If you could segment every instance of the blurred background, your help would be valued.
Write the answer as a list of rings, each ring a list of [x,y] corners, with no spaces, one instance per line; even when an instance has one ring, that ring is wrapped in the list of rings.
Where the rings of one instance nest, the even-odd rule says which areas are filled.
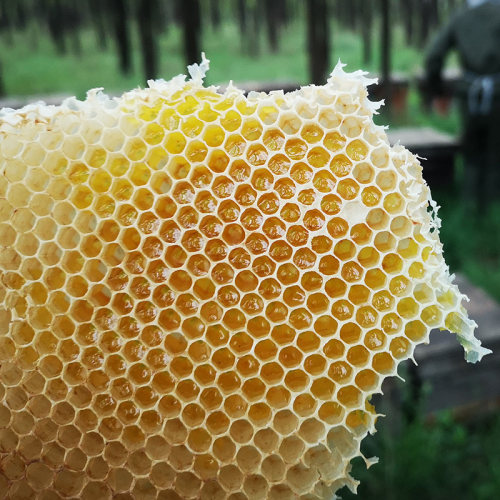
[[[354,464],[354,476],[362,480],[358,499],[491,499],[500,497],[500,354],[500,235],[500,202],[493,196],[475,198],[466,193],[472,172],[464,163],[459,103],[452,91],[461,79],[460,60],[455,53],[446,58],[439,89],[433,87],[426,74],[426,55],[436,34],[468,6],[461,0],[0,0],[0,107],[19,107],[40,98],[55,104],[71,94],[83,99],[88,88],[104,86],[106,93],[115,94],[146,83],[151,77],[168,79],[185,71],[185,65],[198,61],[203,50],[211,61],[208,84],[226,84],[230,78],[246,90],[294,89],[305,83],[322,83],[339,58],[350,72],[362,68],[378,78],[380,83],[369,88],[373,99],[385,99],[386,105],[375,121],[389,126],[390,141],[399,142],[424,158],[424,176],[431,186],[443,220],[441,232],[446,258],[466,294],[470,295],[470,313],[479,325],[479,335],[494,353],[475,366],[466,365],[461,348],[451,335],[435,332],[432,345],[417,352],[418,367],[408,363],[400,370],[407,383],[388,381],[377,409],[389,416],[379,420],[379,433],[364,442],[365,456],[378,455],[382,461],[367,472],[361,461]],[[342,498],[354,498],[351,493],[343,491]]]

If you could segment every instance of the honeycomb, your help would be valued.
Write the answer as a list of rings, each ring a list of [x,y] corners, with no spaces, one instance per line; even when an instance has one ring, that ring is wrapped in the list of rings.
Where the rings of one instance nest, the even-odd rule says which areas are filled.
[[[400,146],[390,148],[384,129],[372,123],[378,105],[367,100],[368,79],[359,72],[347,74],[339,64],[324,87],[309,86],[287,95],[280,92],[244,94],[231,84],[224,92],[203,85],[207,59],[189,68],[191,79],[181,76],[112,99],[94,89],[83,103],[72,98],[57,107],[34,104],[17,111],[5,110],[0,115],[0,487],[2,498],[21,499],[327,499],[345,485],[355,490],[357,483],[349,474],[351,460],[360,455],[360,441],[373,430],[377,414],[369,401],[402,360],[410,358],[416,345],[427,341],[431,328],[455,331],[471,362],[487,352],[473,336],[474,324],[468,318],[443,259],[435,210],[416,158]]]

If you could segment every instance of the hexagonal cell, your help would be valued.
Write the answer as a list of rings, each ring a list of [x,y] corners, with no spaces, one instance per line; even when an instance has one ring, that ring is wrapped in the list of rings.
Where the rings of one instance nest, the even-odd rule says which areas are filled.
[[[390,281],[389,286],[390,291],[393,295],[398,297],[406,295],[411,291],[410,282],[405,276],[400,275],[394,278]]]
[[[404,337],[395,337],[391,342],[389,347],[392,355],[397,360],[409,358],[408,357],[412,354],[413,348],[408,339]]]
[[[395,368],[395,364],[393,359],[390,354],[383,352],[382,353],[378,353],[373,356],[372,361],[372,366],[375,371],[381,374],[388,374],[392,372]]]
[[[314,397],[308,394],[301,394],[294,399],[293,408],[297,415],[301,417],[306,417],[312,415],[316,410],[318,400],[316,394],[314,394]],[[327,394],[332,395],[333,391],[332,383],[327,380],[325,385],[325,379],[316,384],[316,393],[324,396],[328,398]],[[323,389],[328,389],[324,392]]]
[[[387,146],[383,132],[361,117],[372,113],[350,86],[343,92],[311,87],[305,94],[242,95],[203,89],[194,81],[166,98],[163,87],[128,95],[119,107],[114,101],[88,99],[89,113],[58,112],[48,128],[45,119],[35,124],[24,118],[17,135],[6,133],[0,149],[4,170],[0,183],[0,236],[7,246],[0,254],[4,270],[0,317],[1,446],[9,454],[3,471],[12,497],[150,498],[228,498],[232,500],[331,497],[343,484],[354,485],[345,472],[347,462],[359,454],[360,439],[373,427],[374,411],[365,401],[428,334],[431,327],[462,325],[457,313],[460,301],[448,293],[437,298],[426,274],[435,239],[428,237],[426,220],[413,225],[408,189],[402,175],[413,160]]]
[[[304,189],[299,192],[297,199],[302,205],[306,205],[308,206],[313,205],[316,201],[318,197],[317,194],[314,189]]]

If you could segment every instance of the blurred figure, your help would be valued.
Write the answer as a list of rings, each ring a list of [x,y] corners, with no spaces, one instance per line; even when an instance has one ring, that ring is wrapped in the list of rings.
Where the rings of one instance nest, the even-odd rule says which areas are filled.
[[[437,96],[443,93],[442,71],[444,62],[448,52],[454,49],[458,52],[464,75],[457,85],[456,91],[459,98],[463,123],[463,136],[462,143],[465,166],[465,197],[481,210],[494,199],[500,200],[500,0],[468,0],[468,7],[455,15],[448,24],[438,34],[427,54],[425,65],[428,89]]]

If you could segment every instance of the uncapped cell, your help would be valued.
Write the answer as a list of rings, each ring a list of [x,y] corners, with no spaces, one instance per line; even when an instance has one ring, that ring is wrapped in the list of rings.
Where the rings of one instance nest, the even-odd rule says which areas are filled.
[[[416,345],[427,341],[432,328],[454,331],[465,350],[468,361],[476,362],[487,352],[473,336],[474,323],[470,321],[444,261],[438,234],[439,222],[417,159],[401,146],[390,147],[384,129],[373,124],[377,104],[367,100],[367,79],[360,73],[347,74],[337,65],[324,87],[309,86],[292,93],[244,93],[231,85],[224,91],[202,85],[208,61],[189,67],[191,77],[150,83],[149,89],[131,91],[116,99],[91,90],[83,103],[72,98],[56,108],[39,104],[0,112],[0,485],[7,498],[253,499],[329,499],[344,485],[354,489],[357,481],[349,475],[351,459],[360,456],[361,439],[374,430],[377,414],[370,401],[386,377],[396,375],[399,362],[412,357]]]

